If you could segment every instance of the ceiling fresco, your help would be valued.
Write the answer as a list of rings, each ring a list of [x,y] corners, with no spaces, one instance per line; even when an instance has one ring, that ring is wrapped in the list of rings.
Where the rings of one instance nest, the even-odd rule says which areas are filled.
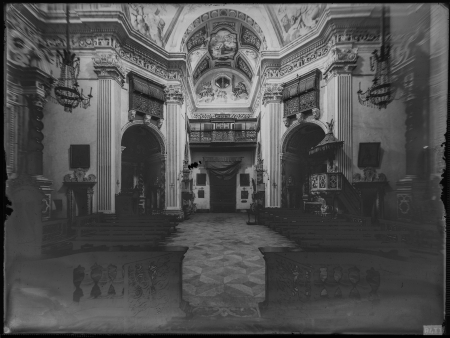
[[[240,103],[245,103],[249,100],[250,85],[248,81],[245,80],[243,76],[228,71],[228,72],[216,72],[206,75],[197,86],[196,92],[197,102],[199,104],[213,104]]]
[[[173,28],[175,19],[180,13],[183,8],[182,5],[176,4],[148,4],[136,3],[134,4],[128,4],[128,18],[130,21],[132,28],[159,46],[163,48],[171,31],[168,27]]]
[[[238,50],[237,41],[237,34],[234,34],[225,29],[221,29],[216,33],[211,34],[209,41],[208,48],[209,51],[213,60],[233,60]]]
[[[318,22],[320,17],[322,14],[326,4],[278,4],[274,5],[265,5],[271,15],[277,29],[282,38],[283,46],[295,40],[308,33],[311,29],[315,27]]]

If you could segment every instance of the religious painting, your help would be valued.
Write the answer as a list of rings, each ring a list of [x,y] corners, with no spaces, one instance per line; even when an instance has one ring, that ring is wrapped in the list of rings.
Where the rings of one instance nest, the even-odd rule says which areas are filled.
[[[155,4],[135,3],[133,4],[129,4],[129,19],[134,30],[139,32],[161,47],[164,47],[164,38],[170,25],[177,13],[180,5],[176,4]]]
[[[223,60],[234,59],[235,56],[238,50],[237,45],[237,34],[230,33],[229,31],[223,29],[212,35],[209,42],[208,48],[213,60]]]
[[[284,44],[287,44],[308,33],[313,28],[316,26],[325,6],[324,4],[280,4],[278,5],[271,5],[273,11],[281,27]]]
[[[371,167],[376,168],[380,166],[380,142],[373,142],[369,143],[360,143],[359,147],[358,160],[358,167],[362,168]]]

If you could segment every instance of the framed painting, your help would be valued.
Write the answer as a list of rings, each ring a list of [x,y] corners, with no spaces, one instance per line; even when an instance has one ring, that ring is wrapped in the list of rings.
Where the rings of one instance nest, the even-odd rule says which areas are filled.
[[[90,145],[71,145],[70,148],[70,168],[78,168],[89,169],[90,167]]]
[[[358,162],[358,167],[362,168],[371,167],[376,168],[380,166],[380,150],[381,142],[370,142],[366,143],[359,143]]]

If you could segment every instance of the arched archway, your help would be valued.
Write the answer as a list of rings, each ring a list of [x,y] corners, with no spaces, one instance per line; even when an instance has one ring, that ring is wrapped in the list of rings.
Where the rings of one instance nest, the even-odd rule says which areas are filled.
[[[281,165],[282,183],[282,207],[293,208],[302,208],[302,199],[308,190],[304,183],[307,183],[307,179],[312,172],[326,171],[326,164],[312,162],[309,158],[308,153],[310,149],[318,144],[325,136],[325,130],[321,124],[314,120],[314,122],[308,122],[298,123],[289,128],[283,137],[281,145],[282,149],[282,161]]]
[[[164,158],[165,146],[163,135],[158,133],[160,131],[146,124],[136,122],[127,124],[123,129],[121,144],[122,153],[121,160],[121,189],[118,198],[122,200],[117,205],[117,212],[120,215],[135,214],[150,214],[155,210],[164,210],[165,166]]]

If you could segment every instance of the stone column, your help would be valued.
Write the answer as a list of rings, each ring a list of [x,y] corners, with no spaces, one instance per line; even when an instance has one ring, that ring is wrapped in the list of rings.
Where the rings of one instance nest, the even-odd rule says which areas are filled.
[[[116,183],[118,176],[116,161],[120,161],[120,131],[117,127],[121,106],[121,91],[124,81],[125,76],[122,65],[114,54],[101,54],[93,58],[94,70],[98,77],[97,104],[97,178],[98,176],[97,195],[98,200],[97,207],[99,212],[110,213],[115,213],[115,197]]]
[[[184,126],[181,109],[183,102],[183,97],[181,85],[177,84],[168,86],[164,89],[165,95],[165,100],[167,107],[166,113],[167,133],[166,137],[167,141],[167,156],[165,166],[165,213],[181,217],[183,214],[181,201],[180,172],[182,168],[182,161],[184,152],[182,148],[183,141],[185,137],[185,131]],[[184,132],[180,132],[182,129]]]
[[[351,183],[352,177],[352,171],[353,157],[353,135],[352,131],[353,125],[353,121],[352,117],[353,109],[352,102],[354,94],[352,87],[352,77],[351,73],[356,66],[357,58],[357,48],[350,48],[345,46],[335,47],[330,51],[330,56],[326,64],[323,75],[329,87],[328,96],[327,100],[333,102],[327,107],[334,107],[334,112],[328,112],[334,117],[335,135],[339,140],[344,141],[343,147],[338,152],[336,157],[338,168]]]
[[[281,207],[281,192],[282,188],[281,173],[280,144],[281,136],[281,124],[283,120],[281,103],[283,86],[280,84],[266,84],[264,88],[263,101],[264,108],[263,116],[261,120],[261,146],[265,157],[266,168],[269,175],[269,181],[266,182],[266,207]]]

